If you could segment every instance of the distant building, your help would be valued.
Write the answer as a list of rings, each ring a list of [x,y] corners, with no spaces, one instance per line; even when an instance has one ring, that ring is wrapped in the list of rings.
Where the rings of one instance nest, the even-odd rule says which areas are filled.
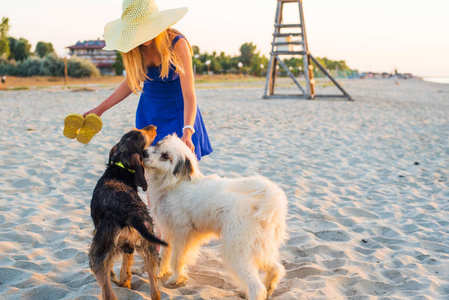
[[[102,50],[103,47],[105,47],[105,41],[99,39],[97,40],[90,40],[82,42],[78,41],[75,45],[67,47],[70,51],[69,55],[75,55],[81,58],[87,58],[99,69],[101,74],[106,75],[115,75],[115,72],[112,66],[115,61],[116,55],[116,50],[110,51]]]

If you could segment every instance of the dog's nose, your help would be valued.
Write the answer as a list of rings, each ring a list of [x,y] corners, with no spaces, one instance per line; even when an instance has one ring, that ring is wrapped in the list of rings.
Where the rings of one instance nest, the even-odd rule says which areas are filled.
[[[143,152],[143,156],[144,158],[148,158],[149,157],[149,153],[148,150],[144,150]]]

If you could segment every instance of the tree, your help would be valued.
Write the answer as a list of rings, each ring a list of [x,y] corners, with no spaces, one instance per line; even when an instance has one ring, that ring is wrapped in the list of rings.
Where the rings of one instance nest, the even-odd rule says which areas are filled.
[[[6,57],[9,57],[10,53],[9,42],[8,44],[8,39],[0,39],[0,55],[1,57],[4,53]]]
[[[12,50],[14,49],[15,44],[17,41],[18,40],[13,37],[8,37],[9,49],[10,51],[9,52],[8,59],[14,59],[14,54]]]
[[[3,17],[1,22],[0,25],[0,56],[6,53],[6,57],[9,57],[10,53],[10,49],[8,37],[9,27],[10,29],[9,23],[9,19],[4,17]]]
[[[232,68],[230,60],[231,60],[231,57],[223,52],[221,52],[219,56],[216,58],[218,63],[221,65],[222,71],[223,72]]]
[[[2,17],[2,22],[0,24],[0,38],[4,38],[7,37],[10,27],[9,22],[9,18]]]
[[[31,48],[31,44],[29,44],[27,40],[23,38],[19,38],[21,39],[15,41],[13,48],[11,50],[11,55],[14,59],[18,61],[22,61],[29,57],[31,54],[30,50]]]
[[[198,46],[194,45],[192,47],[192,51],[194,55],[199,54],[200,54],[200,48]]]
[[[54,51],[52,43],[48,43],[39,41],[36,46],[35,53],[38,56],[42,58],[49,54],[54,53]]]
[[[292,57],[288,59],[284,59],[284,62],[294,75],[294,76],[298,76],[299,72],[300,74],[300,68],[302,71],[303,65],[303,58],[300,58]],[[283,72],[283,71],[284,70],[280,71]],[[291,66],[291,70],[290,68]]]
[[[122,75],[125,68],[124,66],[122,54],[119,50],[118,52],[117,50],[116,57],[115,61],[112,66],[114,68],[116,76],[117,75]]]
[[[265,69],[266,70],[268,66],[268,59],[264,56],[260,56],[260,54],[258,52],[253,58],[251,62],[251,69],[252,73],[256,76],[263,76],[263,69]],[[262,65],[263,67],[260,66]]]
[[[256,47],[257,46],[252,43],[244,43],[240,48],[241,55],[240,57],[242,62],[244,66],[249,66],[251,65],[251,61],[255,54]]]

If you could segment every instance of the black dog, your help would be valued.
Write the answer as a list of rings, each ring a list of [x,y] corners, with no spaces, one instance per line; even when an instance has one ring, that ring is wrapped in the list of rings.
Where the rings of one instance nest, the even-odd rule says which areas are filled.
[[[167,245],[166,243],[158,239],[154,235],[153,221],[149,215],[147,207],[138,195],[137,186],[147,189],[142,162],[142,156],[144,149],[152,143],[156,135],[156,127],[151,125],[141,130],[133,130],[124,135],[119,142],[111,149],[107,169],[96,185],[91,202],[91,216],[95,227],[93,240],[89,252],[89,258],[90,266],[96,277],[102,291],[102,299],[116,299],[111,286],[111,280],[119,286],[130,288],[131,276],[131,267],[134,249],[136,249],[142,257],[148,274],[151,287],[151,299],[160,299],[160,293],[157,286],[156,269],[159,262],[155,244]],[[119,281],[112,270],[114,260],[118,254],[122,254],[123,258]]]

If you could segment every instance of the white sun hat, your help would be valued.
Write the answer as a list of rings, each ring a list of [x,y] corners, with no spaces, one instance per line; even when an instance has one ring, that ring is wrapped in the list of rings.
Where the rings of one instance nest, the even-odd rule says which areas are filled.
[[[124,0],[122,4],[122,13],[121,18],[113,21],[106,24],[104,31],[104,36],[106,44],[103,50],[118,50],[124,53],[128,52],[134,48],[156,37],[166,29],[180,20],[187,12],[187,7],[173,9],[161,11],[160,12],[154,0]]]

